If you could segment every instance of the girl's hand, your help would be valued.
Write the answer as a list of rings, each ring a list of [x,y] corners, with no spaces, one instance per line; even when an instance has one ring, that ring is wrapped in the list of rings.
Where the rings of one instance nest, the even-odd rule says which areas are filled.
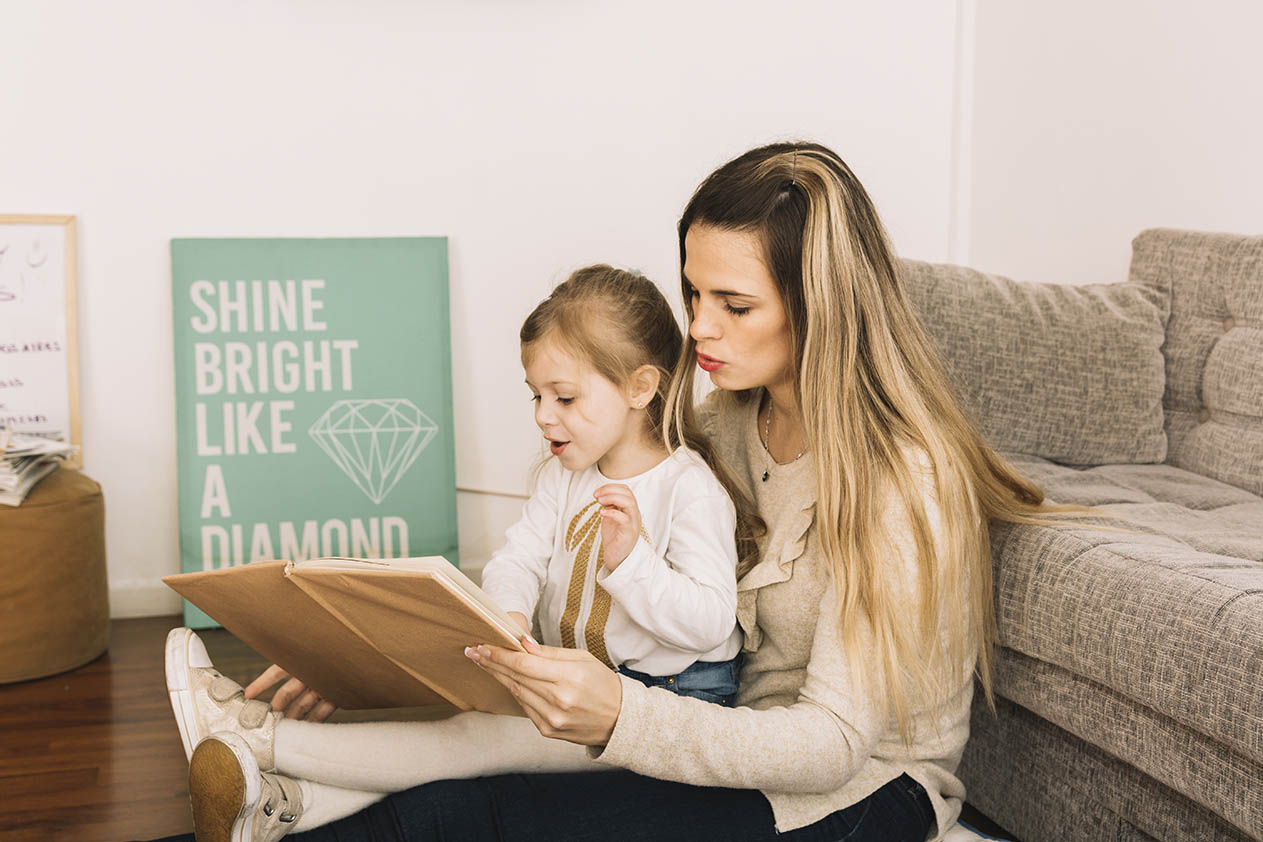
[[[639,537],[642,521],[636,500],[629,487],[622,484],[607,484],[594,491],[594,497],[601,506],[601,535],[604,566],[612,573],[631,552]]]
[[[510,691],[543,736],[584,745],[603,746],[608,743],[621,709],[621,682],[616,674],[586,651],[541,646],[527,635],[520,640],[527,652],[519,652],[482,644],[465,650],[467,656],[499,681]]]
[[[326,700],[313,690],[307,689],[305,683],[293,677],[279,666],[273,664],[245,688],[245,698],[252,700],[281,681],[287,681],[274,695],[271,701],[271,708],[276,711],[284,711],[287,718],[319,722],[327,720],[338,707]]]
[[[525,615],[520,612],[512,611],[507,611],[508,616],[515,621],[526,635],[530,635],[531,631],[531,622]]]

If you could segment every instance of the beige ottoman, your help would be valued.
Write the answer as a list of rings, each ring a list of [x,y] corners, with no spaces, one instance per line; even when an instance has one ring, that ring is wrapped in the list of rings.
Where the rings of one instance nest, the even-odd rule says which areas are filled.
[[[77,471],[59,468],[36,485],[20,507],[0,506],[0,684],[38,678],[72,669],[93,660],[107,649],[109,638],[109,612],[104,533],[104,503],[100,485]]]

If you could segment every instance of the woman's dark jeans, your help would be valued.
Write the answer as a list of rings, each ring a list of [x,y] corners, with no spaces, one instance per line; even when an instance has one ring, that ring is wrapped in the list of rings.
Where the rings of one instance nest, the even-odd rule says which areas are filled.
[[[623,770],[605,772],[507,775],[467,780],[439,781],[397,793],[355,815],[308,832],[284,837],[295,842],[764,842],[923,842],[935,818],[924,788],[905,775],[891,781],[864,800],[808,826],[777,835],[770,805],[759,791],[700,787],[658,780]],[[192,836],[170,838],[163,842],[192,842]]]

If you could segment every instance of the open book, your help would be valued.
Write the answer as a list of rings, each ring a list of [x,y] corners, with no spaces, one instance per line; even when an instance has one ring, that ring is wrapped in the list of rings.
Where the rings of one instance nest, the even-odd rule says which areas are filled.
[[[464,647],[483,643],[521,650],[519,628],[510,617],[457,568],[442,557],[400,559],[319,558],[301,562],[269,561],[218,570],[171,575],[162,580],[245,643],[338,706],[351,709],[450,704],[459,709],[525,715],[518,704],[503,686],[464,656]]]

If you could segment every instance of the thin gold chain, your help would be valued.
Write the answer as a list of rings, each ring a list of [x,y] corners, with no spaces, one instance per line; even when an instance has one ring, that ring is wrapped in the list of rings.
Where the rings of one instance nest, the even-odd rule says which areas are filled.
[[[774,405],[769,394],[768,401],[768,410],[764,426],[763,445],[768,456],[775,465],[787,465],[792,464],[802,457],[805,453],[807,449],[805,445],[793,459],[788,462],[782,463],[778,463],[770,451],[770,424]]]

